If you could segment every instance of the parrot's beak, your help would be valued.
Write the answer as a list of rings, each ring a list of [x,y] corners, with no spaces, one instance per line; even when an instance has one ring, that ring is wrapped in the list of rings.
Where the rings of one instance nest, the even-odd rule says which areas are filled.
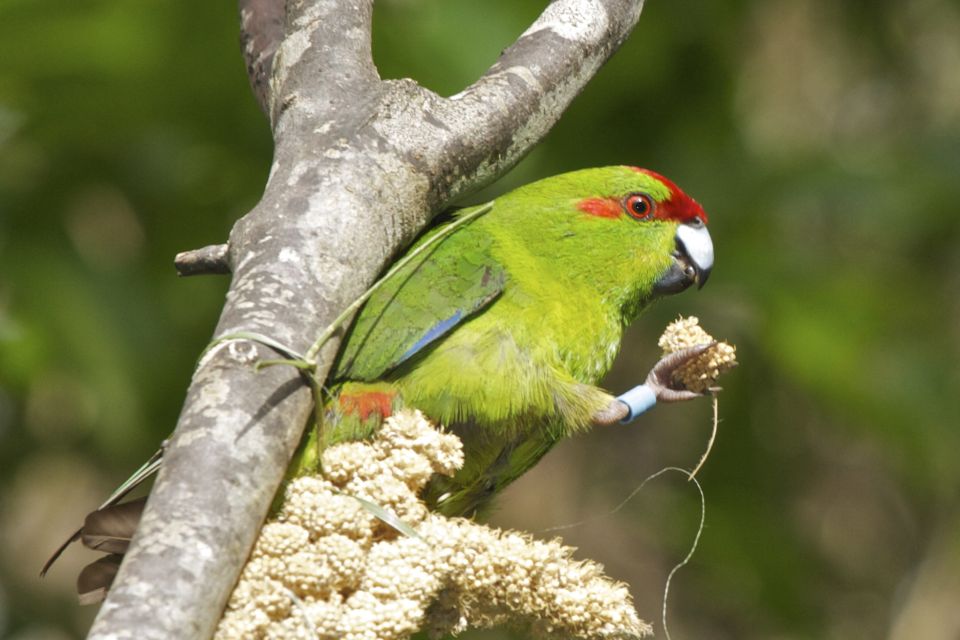
[[[673,263],[661,277],[654,283],[654,293],[667,294],[677,293],[684,290],[693,284],[697,284],[699,289],[703,287],[712,271],[714,256],[712,241],[706,226],[699,222],[695,224],[680,224],[675,235],[676,248],[672,255]]]

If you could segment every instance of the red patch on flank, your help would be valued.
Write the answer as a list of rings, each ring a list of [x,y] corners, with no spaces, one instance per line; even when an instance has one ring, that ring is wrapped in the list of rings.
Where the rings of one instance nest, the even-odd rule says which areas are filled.
[[[384,392],[368,392],[354,395],[340,395],[338,402],[342,414],[357,414],[360,419],[365,421],[372,415],[376,413],[382,418],[386,418],[392,415],[392,403],[396,393]]]
[[[618,200],[610,198],[587,198],[579,202],[577,206],[578,209],[590,215],[605,218],[616,218],[620,216],[622,212],[621,204]]]
[[[647,175],[657,180],[667,187],[671,194],[666,201],[658,202],[654,216],[656,218],[681,222],[688,222],[698,217],[705,223],[709,222],[707,216],[700,204],[688,196],[671,180],[661,175],[649,170],[636,167],[628,167],[633,170]]]

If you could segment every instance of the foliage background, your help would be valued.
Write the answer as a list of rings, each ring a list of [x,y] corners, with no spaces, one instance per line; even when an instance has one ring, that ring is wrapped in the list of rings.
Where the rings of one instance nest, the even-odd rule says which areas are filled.
[[[636,383],[656,357],[655,336],[679,313],[699,315],[709,331],[737,343],[742,366],[725,380],[719,441],[701,477],[707,496],[707,525],[700,550],[673,583],[670,616],[674,638],[957,639],[960,635],[960,476],[960,367],[960,3],[943,1],[744,0],[711,3],[650,1],[633,36],[582,95],[543,144],[488,193],[567,169],[624,162],[654,168],[675,179],[706,206],[719,257],[709,287],[665,301],[635,324],[608,387],[618,391]],[[174,252],[224,240],[231,223],[256,201],[269,169],[269,132],[250,95],[237,44],[237,19],[233,3],[4,0],[0,7],[0,637],[35,640],[80,637],[94,613],[73,604],[72,577],[93,555],[72,549],[44,582],[35,575],[48,551],[170,432],[195,359],[209,338],[227,283],[216,278],[177,280],[170,265]],[[656,480],[616,513],[609,512],[647,476],[666,465],[694,465],[709,434],[710,408],[702,402],[660,408],[629,428],[600,430],[562,446],[501,498],[496,523],[535,530],[590,519],[562,535],[631,586],[641,614],[658,622],[664,577],[689,547],[700,511],[696,492],[678,475]],[[528,0],[380,0],[375,13],[375,55],[385,77],[412,76],[442,94],[454,93],[481,73],[544,6]],[[497,631],[469,637],[511,637]]]

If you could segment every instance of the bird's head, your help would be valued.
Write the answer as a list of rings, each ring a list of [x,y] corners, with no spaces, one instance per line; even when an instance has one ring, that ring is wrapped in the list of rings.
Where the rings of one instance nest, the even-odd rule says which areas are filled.
[[[639,223],[664,222],[676,225],[674,236],[675,247],[671,254],[672,260],[668,269],[655,280],[653,290],[658,295],[681,292],[695,283],[701,289],[709,277],[713,266],[714,254],[712,240],[707,228],[707,216],[700,204],[686,194],[674,183],[663,176],[649,170],[630,167],[639,177],[630,193],[624,195],[621,208]]]
[[[619,305],[627,318],[654,298],[680,292],[695,284],[702,287],[709,277],[715,259],[705,211],[672,181],[650,170],[621,166],[577,170],[534,182],[501,197],[488,222],[501,246],[513,280],[529,279],[524,288],[544,290],[556,299],[591,291],[601,299]]]

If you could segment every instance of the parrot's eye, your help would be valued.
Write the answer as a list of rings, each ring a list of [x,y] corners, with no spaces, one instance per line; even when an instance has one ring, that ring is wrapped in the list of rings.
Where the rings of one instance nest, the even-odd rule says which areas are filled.
[[[641,220],[649,218],[652,213],[654,206],[652,199],[646,194],[637,193],[627,196],[624,205],[626,211],[631,217]]]

